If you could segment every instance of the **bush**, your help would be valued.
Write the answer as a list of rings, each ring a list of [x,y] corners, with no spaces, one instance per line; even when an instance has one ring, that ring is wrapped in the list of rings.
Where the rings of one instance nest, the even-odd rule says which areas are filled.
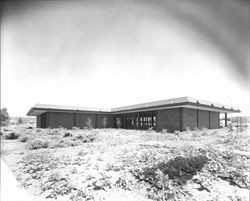
[[[27,144],[27,148],[30,150],[36,149],[47,148],[48,148],[49,143],[47,143],[49,142],[43,139],[36,139],[29,141],[29,143]]]
[[[22,135],[19,137],[19,141],[22,142],[27,142],[30,138],[30,137],[26,135]]]
[[[87,127],[87,129],[92,129],[93,128],[92,123],[92,122],[91,118],[87,118],[87,121],[86,119],[85,123]]]
[[[52,130],[50,130],[48,134],[49,135],[59,135],[60,133],[58,130],[54,129]]]
[[[204,127],[201,129],[201,135],[204,136],[209,134],[209,129],[208,129]]]
[[[20,134],[19,134],[15,132],[11,132],[5,135],[5,139],[14,140],[19,138]]]
[[[150,132],[154,132],[153,127],[148,127],[148,128],[147,132],[152,133]]]
[[[76,190],[76,189],[70,182],[69,178],[68,178],[59,172],[54,172],[54,171],[50,173],[47,180],[43,182],[40,183],[40,187],[42,191],[47,191],[48,194],[47,194],[46,198],[52,198],[57,199],[59,195],[60,196],[66,195],[70,193],[71,193],[72,190]]]
[[[196,129],[195,127],[193,131],[192,132],[192,136],[193,138],[197,138],[201,136],[201,130],[200,129],[196,127]]]
[[[10,119],[10,117],[7,111],[7,108],[2,108],[0,111],[0,124],[1,126],[8,125],[8,123]]]
[[[73,136],[72,133],[68,132],[65,132],[63,136],[64,138],[67,137],[72,137]]]
[[[141,173],[141,175],[144,181],[148,181],[150,183],[154,186],[158,186],[160,189],[163,186],[159,186],[159,179],[157,175],[157,172],[161,171],[164,175],[168,175],[168,178],[176,182],[177,184],[182,185],[184,184],[200,171],[203,167],[208,161],[208,157],[201,155],[197,156],[185,157],[179,156],[171,160],[166,163],[161,163],[151,168],[145,168]]]
[[[96,134],[79,134],[72,139],[73,140],[80,140],[84,143],[93,142],[95,140]]]
[[[53,172],[49,175],[48,180],[52,182],[53,181],[59,181],[65,179],[66,179],[66,177],[60,173],[58,172]]]
[[[181,132],[179,130],[175,130],[174,133],[174,135],[179,136],[180,136]]]
[[[42,151],[32,152],[27,154],[23,157],[21,162],[24,163],[23,172],[31,174],[35,174],[33,175],[37,178],[42,176],[42,174],[37,174],[35,173],[41,172],[39,173],[44,173],[44,171],[47,171],[56,168],[58,165],[58,159],[54,157],[53,153],[50,153],[52,152],[45,150],[47,151]]]
[[[62,147],[77,146],[81,144],[81,141],[77,140],[74,141],[70,139],[65,140],[61,141],[61,144],[58,146],[62,145],[60,146]]]
[[[23,124],[24,122],[22,118],[20,116],[17,121],[18,124]]]
[[[168,129],[164,129],[164,127],[161,132],[162,134],[166,134],[168,131]]]
[[[94,200],[94,197],[88,190],[84,189],[77,189],[77,191],[71,194],[70,199],[72,201],[81,201],[90,200]]]
[[[106,115],[102,120],[102,124],[104,128],[106,128],[108,121]]]

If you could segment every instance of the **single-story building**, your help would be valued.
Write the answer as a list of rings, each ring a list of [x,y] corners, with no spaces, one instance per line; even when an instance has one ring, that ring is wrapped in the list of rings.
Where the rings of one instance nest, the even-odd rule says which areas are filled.
[[[93,128],[103,128],[103,121],[104,117],[107,123],[105,128],[143,129],[147,129],[151,128],[157,131],[161,131],[163,129],[167,129],[170,133],[176,130],[183,131],[187,129],[187,127],[191,129],[198,128],[203,128],[214,129],[219,128],[220,115],[221,113],[225,114],[225,125],[227,125],[227,113],[237,113],[241,111],[239,109],[230,107],[223,105],[188,97],[179,98],[157,101],[115,108],[108,110],[95,109],[78,107],[53,105],[37,104],[28,111],[27,116],[36,116],[37,120],[37,128],[55,128],[60,126],[71,129],[73,127],[83,128],[87,126],[87,121],[92,123]]]

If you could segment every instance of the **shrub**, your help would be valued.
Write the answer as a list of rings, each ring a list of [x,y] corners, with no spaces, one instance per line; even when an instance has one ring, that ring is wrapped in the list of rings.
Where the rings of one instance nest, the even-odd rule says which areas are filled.
[[[65,132],[63,136],[64,138],[67,137],[72,137],[73,136],[72,133],[68,132]]]
[[[154,127],[148,127],[147,133],[148,131],[150,133],[154,131],[153,128]]]
[[[28,129],[33,129],[34,127],[30,125],[29,125],[25,128]]]
[[[179,136],[180,136],[181,132],[179,130],[175,130],[174,133],[174,135]]]
[[[202,127],[201,132],[201,134],[202,136],[210,134],[209,133],[209,129],[208,129],[204,127]]]
[[[17,121],[18,124],[23,124],[24,122],[22,118],[20,116]]]
[[[27,142],[29,138],[30,137],[26,135],[22,135],[19,137],[19,141],[22,142]]]
[[[120,129],[121,125],[121,119],[120,118],[116,118],[116,124],[119,129]]]
[[[218,130],[217,129],[213,129],[211,134],[213,135],[217,135],[218,134]]]
[[[38,172],[42,171],[42,172],[56,168],[58,164],[57,158],[55,158],[53,154],[49,151],[45,150],[47,151],[32,152],[27,154],[22,158],[22,162],[25,165],[23,169],[24,172],[32,174]]]
[[[195,156],[185,157],[179,156],[175,158],[170,160],[166,163],[165,162],[161,163],[158,164],[150,168],[146,168],[141,172],[141,176],[142,180],[147,181],[152,184],[152,185],[157,187],[162,188],[162,186],[159,186],[159,178],[157,175],[157,170],[159,173],[159,169],[163,174],[164,175],[168,175],[168,178],[176,182],[177,184],[182,185],[184,184],[200,171],[203,167],[208,161],[208,157],[201,155],[197,156]]]
[[[29,141],[28,145],[27,143],[27,147],[30,151],[31,150],[35,149],[48,148],[49,143],[47,143],[49,142],[43,139],[39,138],[37,139],[36,139]]]
[[[72,139],[73,140],[77,140],[77,139],[82,141],[84,143],[93,142],[95,139],[96,134],[79,134]]]
[[[47,194],[46,198],[52,198],[57,199],[58,196],[61,196],[69,194],[72,190],[76,190],[76,189],[70,182],[69,178],[59,172],[56,172],[54,171],[49,174],[48,179],[43,182],[40,183],[40,187],[42,191],[46,191],[50,194]]]
[[[104,128],[106,128],[108,121],[107,122],[107,117],[105,116],[102,120],[102,124]]]
[[[190,132],[191,131],[190,127],[187,126],[186,128],[186,132]]]
[[[81,141],[80,140],[76,140],[74,141],[70,139],[65,140],[61,141],[61,143],[59,146],[60,147],[61,144],[61,146],[62,147],[77,146],[81,144]]]
[[[2,108],[0,111],[0,124],[1,126],[8,125],[8,123],[10,119],[10,117],[7,111],[7,108]]]
[[[86,189],[82,190],[84,189],[77,189],[77,191],[76,192],[71,194],[70,199],[72,201],[81,201],[90,200],[94,200],[94,196],[88,191]]]
[[[52,130],[50,130],[48,134],[49,135],[59,135],[60,133],[58,130],[54,129]],[[37,131],[38,131],[38,130],[37,129]]]
[[[54,172],[50,173],[50,174],[48,178],[48,181],[59,181],[65,179],[66,179],[65,176],[64,177],[61,173],[57,172]]]
[[[161,132],[162,134],[166,134],[168,131],[168,129],[164,129],[164,127]]]
[[[15,132],[11,132],[5,135],[5,139],[14,140],[19,138],[20,134]]]
[[[87,121],[86,119],[85,123],[87,127],[87,129],[92,129],[92,122],[91,118],[87,118]]]
[[[196,129],[195,127],[192,133],[192,137],[196,138],[201,136],[201,130],[200,129],[196,127]]]

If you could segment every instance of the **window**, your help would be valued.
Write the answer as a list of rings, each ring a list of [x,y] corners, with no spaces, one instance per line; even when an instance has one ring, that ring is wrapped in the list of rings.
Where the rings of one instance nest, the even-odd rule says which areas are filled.
[[[156,116],[153,116],[153,125],[155,128],[156,124]]]

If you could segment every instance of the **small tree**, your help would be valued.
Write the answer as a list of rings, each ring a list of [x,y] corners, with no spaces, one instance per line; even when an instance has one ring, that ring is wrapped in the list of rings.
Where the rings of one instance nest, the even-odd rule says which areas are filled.
[[[87,118],[86,122],[85,120],[85,124],[86,124],[88,129],[92,129],[92,123],[91,118]]]
[[[121,122],[120,118],[116,118],[116,123],[118,128],[120,128],[121,124]]]
[[[108,121],[107,122],[107,117],[105,116],[102,120],[102,124],[104,128],[106,128]]]
[[[1,109],[0,118],[0,125],[2,126],[3,125],[7,125],[10,119],[10,117],[7,111],[7,107],[6,109],[5,107]]]

